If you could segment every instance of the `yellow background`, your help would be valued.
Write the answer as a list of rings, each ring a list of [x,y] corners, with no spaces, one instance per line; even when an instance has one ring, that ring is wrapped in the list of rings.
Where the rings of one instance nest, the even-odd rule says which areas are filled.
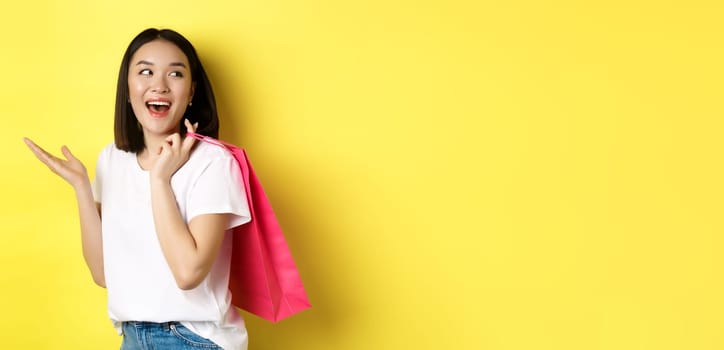
[[[172,27],[183,33],[196,45],[214,85],[221,111],[222,138],[246,147],[283,226],[314,307],[275,326],[247,315],[251,350],[276,349],[724,349],[723,221],[722,110],[724,9],[719,1],[330,1],[87,1],[17,1],[0,8],[0,112],[2,116],[2,240],[0,246],[0,343],[4,349],[114,349],[120,342],[106,317],[105,291],[94,286],[81,256],[76,210],[71,188],[36,161],[20,140],[26,135],[55,152],[65,143],[93,170],[98,150],[111,141],[115,84],[121,56],[131,38],[146,27]]]

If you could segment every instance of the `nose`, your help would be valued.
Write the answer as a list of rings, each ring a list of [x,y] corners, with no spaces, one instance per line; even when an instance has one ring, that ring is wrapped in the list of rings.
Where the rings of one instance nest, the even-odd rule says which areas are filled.
[[[165,80],[161,77],[160,77],[156,79],[155,78],[154,84],[152,87],[151,91],[154,93],[168,93],[169,91],[168,85]]]

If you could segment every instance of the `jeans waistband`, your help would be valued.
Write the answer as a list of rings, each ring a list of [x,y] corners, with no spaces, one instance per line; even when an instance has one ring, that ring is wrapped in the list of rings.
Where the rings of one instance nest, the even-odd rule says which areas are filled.
[[[123,324],[131,326],[137,329],[159,329],[169,330],[171,327],[179,324],[180,323],[175,321],[169,322],[164,322],[160,323],[144,321],[124,321]]]

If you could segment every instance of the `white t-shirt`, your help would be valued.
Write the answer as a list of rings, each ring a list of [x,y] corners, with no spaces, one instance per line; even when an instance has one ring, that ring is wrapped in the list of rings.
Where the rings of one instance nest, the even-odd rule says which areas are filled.
[[[141,168],[134,153],[119,150],[112,144],[103,149],[98,158],[96,176],[93,186],[95,200],[101,204],[102,230],[105,280],[108,293],[108,306],[110,318],[119,332],[122,321],[180,322],[198,334],[215,342],[224,349],[235,350],[247,348],[247,335],[243,320],[231,303],[231,296],[228,286],[231,251],[231,228],[249,222],[250,216],[238,165],[232,155],[220,147],[199,141],[189,159],[171,178],[171,185],[182,217],[188,224],[196,215],[222,213],[233,214],[217,259],[208,275],[196,288],[186,291],[179,289],[162,252],[155,230],[151,204],[149,172]]]

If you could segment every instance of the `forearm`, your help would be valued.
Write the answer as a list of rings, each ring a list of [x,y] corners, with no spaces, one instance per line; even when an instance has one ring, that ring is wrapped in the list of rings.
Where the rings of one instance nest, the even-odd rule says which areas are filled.
[[[200,258],[197,244],[187,224],[180,214],[170,183],[162,180],[151,180],[151,197],[154,222],[159,242],[165,258],[176,280],[178,286],[182,289],[189,289],[195,287],[205,277],[208,272]]]
[[[81,230],[82,249],[84,258],[95,282],[100,286],[105,287],[101,224],[99,209],[93,198],[89,178],[85,167],[70,151],[67,147],[63,146],[61,150],[67,160],[56,157],[48,153],[29,139],[25,138],[24,141],[37,158],[53,172],[72,185],[75,191],[78,207]]]
[[[89,181],[85,181],[85,183],[75,187],[76,199],[77,199],[81,231],[82,249],[85,261],[89,269],[96,284],[105,288],[105,281],[103,255],[101,219],[98,206],[93,198]]]

